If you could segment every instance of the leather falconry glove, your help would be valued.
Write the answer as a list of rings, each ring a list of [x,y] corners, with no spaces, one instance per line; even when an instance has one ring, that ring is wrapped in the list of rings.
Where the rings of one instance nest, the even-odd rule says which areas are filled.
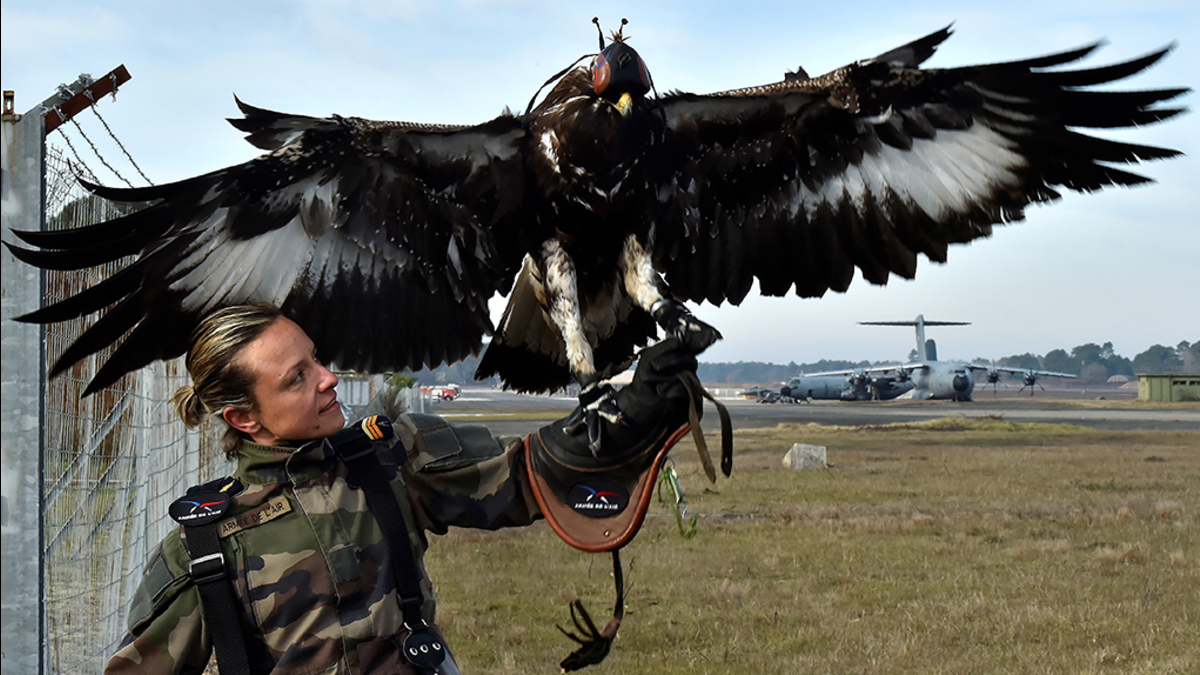
[[[671,447],[691,429],[711,480],[716,480],[700,430],[701,396],[707,396],[696,377],[697,358],[676,339],[669,338],[643,351],[631,383],[615,393],[614,400],[621,413],[613,419],[603,417],[599,430],[602,452],[593,453],[595,432],[568,421],[579,417],[577,412],[528,436],[526,460],[535,497],[551,528],[569,545],[587,552],[612,552],[617,596],[613,619],[600,631],[578,601],[571,604],[572,620],[579,635],[560,629],[581,647],[561,663],[565,672],[600,662],[607,655],[623,614],[623,583],[617,551],[634,538],[644,520],[660,469]],[[721,406],[723,437],[722,469],[729,475],[732,453],[728,416]]]
[[[603,417],[599,430],[603,451],[594,455],[589,445],[589,435],[584,426],[557,421],[527,437],[527,463],[540,507],[553,528],[568,544],[588,552],[608,551],[623,545],[635,534],[644,515],[656,474],[665,453],[688,429],[692,409],[698,422],[701,387],[695,377],[696,357],[682,350],[677,339],[667,339],[643,351],[631,383],[617,391],[613,399],[621,411],[614,421]]]

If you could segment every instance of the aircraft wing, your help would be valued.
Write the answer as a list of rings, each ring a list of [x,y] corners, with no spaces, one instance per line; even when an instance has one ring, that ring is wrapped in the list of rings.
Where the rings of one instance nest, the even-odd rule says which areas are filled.
[[[801,373],[798,377],[816,377],[839,376],[865,375],[881,373],[885,373],[902,369],[910,371],[923,367],[925,364],[917,363],[910,363],[912,364],[876,366],[868,368],[847,369],[843,370],[825,371],[813,373]]]
[[[1058,372],[1035,369],[1027,369],[993,366],[971,365],[971,369],[999,372],[1022,376],[1031,375],[1035,377],[1042,377],[1046,376],[1072,379],[1077,378],[1077,375]]]

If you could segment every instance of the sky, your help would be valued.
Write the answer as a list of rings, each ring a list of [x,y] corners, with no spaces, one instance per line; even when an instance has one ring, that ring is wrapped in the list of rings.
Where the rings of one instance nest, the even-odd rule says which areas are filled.
[[[509,109],[520,112],[547,78],[598,47],[593,15],[608,32],[628,17],[625,34],[647,62],[659,91],[710,92],[777,81],[801,64],[812,76],[871,57],[953,23],[954,33],[926,66],[947,67],[1026,58],[1106,41],[1084,64],[1099,65],[1135,57],[1176,42],[1167,60],[1117,89],[1200,86],[1200,5],[1193,0],[945,2],[798,2],[473,0],[433,3],[426,0],[309,0],[178,3],[151,1],[4,0],[0,8],[0,85],[15,92],[15,110],[28,112],[82,72],[98,77],[123,63],[133,77],[114,98],[100,101],[97,115],[85,111],[63,131],[104,183],[120,184],[90,152],[84,134],[127,180],[144,184],[103,128],[106,122],[144,173],[155,183],[174,181],[249,160],[258,154],[224,119],[239,116],[233,96],[260,107],[317,116],[336,114],[413,122],[477,124]],[[971,322],[970,326],[929,329],[942,358],[994,358],[1111,341],[1117,354],[1131,358],[1152,345],[1200,341],[1200,166],[1200,116],[1193,112],[1167,122],[1109,136],[1182,150],[1184,157],[1134,168],[1158,181],[1155,185],[1068,196],[1056,204],[1028,208],[1026,221],[997,228],[991,238],[952,248],[945,266],[922,259],[915,280],[894,279],[884,288],[856,279],[847,293],[816,299],[750,297],[738,307],[693,306],[695,313],[725,335],[700,358],[705,361],[813,362],[822,359],[868,360],[905,359],[914,345],[912,329],[857,325],[858,321],[933,320]],[[1196,108],[1195,92],[1175,104]],[[57,131],[50,142],[66,146]]]

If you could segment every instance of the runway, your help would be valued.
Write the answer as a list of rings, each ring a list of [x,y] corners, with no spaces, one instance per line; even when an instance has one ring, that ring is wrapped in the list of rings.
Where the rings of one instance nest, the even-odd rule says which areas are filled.
[[[771,426],[783,423],[859,426],[914,422],[949,417],[994,418],[1023,423],[1061,423],[1109,429],[1200,430],[1200,404],[1177,404],[1169,407],[1137,403],[1129,391],[1084,393],[1050,390],[1031,397],[1006,393],[978,392],[972,402],[932,401],[845,402],[825,401],[803,404],[765,404],[733,398],[721,400],[730,413],[735,429]],[[486,425],[496,435],[525,434],[567,414],[577,402],[569,396],[528,396],[481,387],[464,387],[462,396],[454,402],[437,402],[430,411],[455,422],[477,422]],[[716,431],[718,422],[712,404],[706,403],[706,413],[702,425],[706,431]]]
[[[949,417],[978,418],[997,418],[1012,422],[1031,423],[1061,423],[1108,429],[1148,429],[1153,430],[1200,429],[1200,406],[1187,410],[1085,405],[1081,402],[1057,400],[1045,397],[1026,400],[1000,399],[996,401],[978,400],[970,402],[933,401],[861,402],[823,402],[785,406],[766,405],[737,400],[728,406],[734,419],[740,421],[743,427],[772,426],[781,422],[810,423],[857,426],[913,422]]]

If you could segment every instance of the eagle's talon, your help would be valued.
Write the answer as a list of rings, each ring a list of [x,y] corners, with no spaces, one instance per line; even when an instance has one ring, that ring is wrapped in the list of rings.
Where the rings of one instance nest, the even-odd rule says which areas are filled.
[[[587,409],[604,396],[611,387],[610,385],[602,385],[598,380],[584,381],[581,377],[580,381],[581,387],[578,398],[581,408]]]
[[[601,433],[600,416],[594,409],[586,414],[588,446],[594,458],[598,458],[601,450]]]
[[[615,389],[610,388],[605,396],[598,400],[595,406],[595,412],[599,417],[612,424],[622,424],[623,413],[617,405],[615,397],[616,393]]]
[[[577,432],[581,426],[585,426],[588,439],[588,446],[594,456],[598,456],[601,446],[602,420],[614,424],[623,424],[624,417],[615,400],[616,390],[610,385],[593,382],[583,386],[579,398],[579,405],[565,419],[563,423],[564,431],[569,434]]]
[[[719,331],[712,326],[697,319],[680,302],[669,300],[660,300],[651,311],[652,315],[669,336],[678,339],[685,350],[694,355],[698,355],[722,337]]]
[[[684,348],[692,354],[699,354],[717,341],[723,338],[720,332],[715,328],[689,316],[689,320],[682,322],[676,331],[672,332],[673,337],[679,339]]]
[[[582,407],[577,407],[563,420],[563,431],[568,435],[572,435],[578,430],[581,425],[586,424],[585,415]]]

